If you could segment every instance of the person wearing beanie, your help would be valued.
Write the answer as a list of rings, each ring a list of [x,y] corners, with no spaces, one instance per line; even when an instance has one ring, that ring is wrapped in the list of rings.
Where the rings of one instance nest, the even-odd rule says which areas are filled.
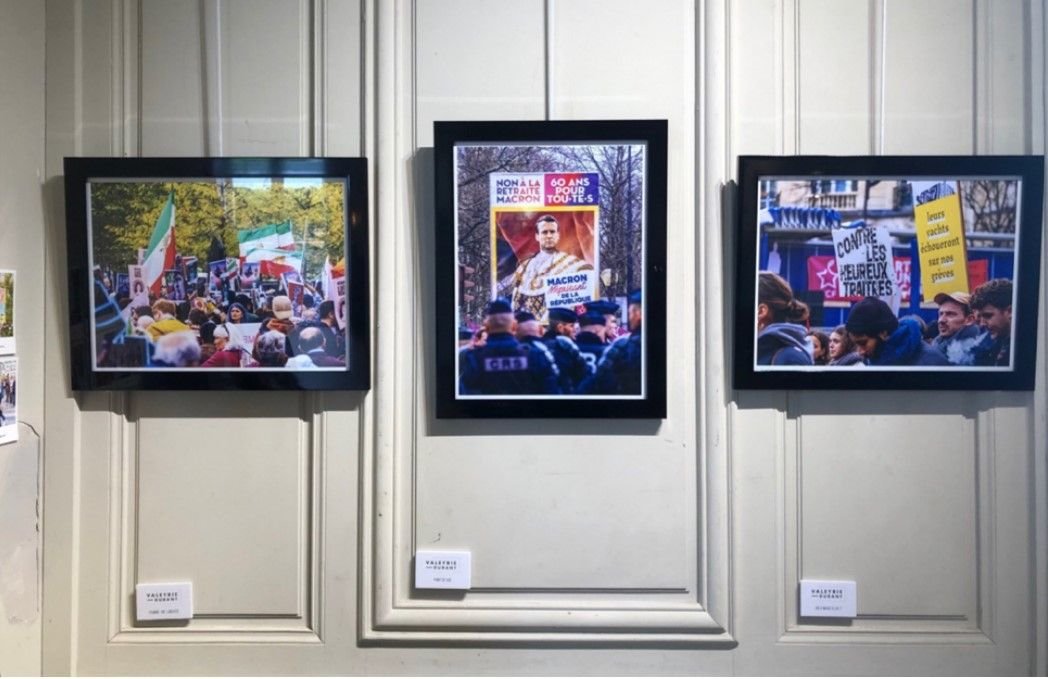
[[[802,302],[795,299],[789,283],[779,275],[769,272],[760,272],[758,280],[757,331],[757,365],[813,365],[812,345],[808,339],[805,323],[809,316],[808,307]]]
[[[860,301],[851,309],[845,325],[850,338],[868,366],[946,366],[950,363],[942,353],[924,342],[922,329],[914,318],[898,319],[887,304],[878,298],[869,297]]]

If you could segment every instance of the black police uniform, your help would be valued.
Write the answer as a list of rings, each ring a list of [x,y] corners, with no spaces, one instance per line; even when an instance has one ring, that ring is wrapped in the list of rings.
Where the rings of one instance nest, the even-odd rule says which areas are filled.
[[[594,371],[596,367],[609,345],[604,342],[597,334],[590,332],[582,331],[576,336],[575,342],[579,350],[591,365],[591,371]]]
[[[643,346],[640,329],[626,337],[620,338],[607,348],[592,378],[582,384],[579,391],[583,393],[614,394],[641,394],[641,363]]]
[[[459,393],[464,395],[479,394],[560,394],[556,370],[548,351],[519,343],[510,333],[495,333],[488,336],[485,345],[462,350],[460,354],[460,368]]]
[[[579,350],[576,344],[569,338],[550,331],[543,338],[544,343],[554,358],[558,369],[560,386],[563,393],[573,393],[581,383],[584,380],[593,374],[593,368]]]

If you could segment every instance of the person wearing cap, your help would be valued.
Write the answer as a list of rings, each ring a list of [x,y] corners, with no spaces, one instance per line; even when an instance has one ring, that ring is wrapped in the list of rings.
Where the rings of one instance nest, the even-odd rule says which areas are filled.
[[[541,321],[546,320],[547,314],[545,297],[547,278],[551,276],[564,275],[593,270],[592,264],[576,256],[557,249],[560,238],[559,225],[555,217],[549,213],[539,217],[535,222],[536,233],[535,238],[539,245],[539,252],[533,256],[522,261],[513,274],[511,302],[514,311],[527,311],[533,314]]]
[[[596,310],[588,310],[579,317],[580,330],[575,339],[580,352],[589,360],[594,370],[608,346],[605,339],[607,328],[607,319],[604,313]]]
[[[586,313],[595,312],[602,314],[605,318],[604,329],[604,343],[610,345],[619,335],[619,326],[620,326],[618,314],[620,308],[618,304],[606,299],[600,299],[583,303]]]
[[[921,327],[913,318],[898,319],[887,304],[878,298],[868,297],[860,301],[851,309],[845,324],[850,338],[868,365],[881,366],[946,366],[950,363],[942,353],[924,342]]]
[[[293,308],[292,303],[289,297],[285,295],[278,295],[273,297],[271,307],[273,316],[263,321],[259,333],[263,333],[269,330],[278,331],[285,335],[289,335],[295,326],[295,319],[292,318]],[[288,351],[288,356],[293,355],[293,352]]]
[[[574,340],[576,333],[577,315],[572,309],[557,307],[548,310],[549,328],[542,339],[554,358],[559,372],[560,386],[563,393],[573,393],[585,379],[593,373],[593,367],[582,354]]]
[[[481,346],[466,347],[459,352],[459,395],[555,394],[559,392],[556,369],[548,352],[529,344],[521,344],[513,335],[515,322],[510,302],[503,298],[498,298],[489,303],[486,309],[485,327],[488,333],[486,342]]]
[[[956,365],[974,365],[975,361],[974,347],[978,344],[984,334],[976,323],[970,305],[970,294],[958,291],[950,293],[938,293],[934,298],[935,303],[939,305],[938,314],[938,334],[931,342],[931,346],[941,351],[950,363]]]
[[[982,366],[1010,366],[1012,318],[1013,285],[1011,280],[1001,278],[990,280],[974,290],[970,300],[970,304],[981,327],[986,333],[973,351],[976,355],[975,364]]]
[[[630,333],[615,340],[604,352],[596,367],[595,373],[580,386],[579,393],[612,394],[640,394],[642,390],[643,341],[642,336],[643,314],[643,301],[641,291],[637,290],[630,294],[628,299],[627,318]]]

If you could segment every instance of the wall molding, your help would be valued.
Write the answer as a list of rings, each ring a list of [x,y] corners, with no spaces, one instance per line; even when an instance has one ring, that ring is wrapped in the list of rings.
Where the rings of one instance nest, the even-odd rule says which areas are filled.
[[[698,580],[688,601],[679,601],[681,589],[587,589],[499,588],[497,592],[469,592],[463,597],[416,597],[411,588],[410,566],[415,540],[418,434],[425,421],[415,381],[423,372],[413,328],[420,301],[413,294],[411,304],[379,305],[375,432],[374,446],[363,465],[361,641],[368,644],[426,643],[479,644],[630,645],[734,646],[734,640],[727,629],[728,591],[727,467],[723,449],[724,373],[717,367],[699,375],[718,384],[711,392],[705,385],[698,387],[700,417],[712,422],[699,433],[698,493],[694,505],[700,516]],[[419,246],[414,230],[415,214],[412,167],[416,148],[416,4],[411,0],[380,3],[367,3],[374,39],[375,78],[379,121],[392,121],[376,131],[377,180],[379,226],[377,290],[416,290]],[[716,42],[705,49],[725,50],[723,1],[702,3],[695,20]],[[719,186],[713,184],[701,204],[718,202]],[[413,355],[411,362],[399,361],[380,347],[396,345],[397,356]],[[548,47],[553,22],[547,2],[544,17]],[[701,285],[719,295],[720,287],[707,278]],[[547,62],[547,99],[551,79]],[[706,69],[723,68],[707,62]],[[695,121],[684,120],[691,130]]]

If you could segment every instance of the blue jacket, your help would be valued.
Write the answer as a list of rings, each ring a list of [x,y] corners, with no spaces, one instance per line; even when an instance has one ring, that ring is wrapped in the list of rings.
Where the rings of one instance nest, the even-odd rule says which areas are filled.
[[[757,365],[813,365],[811,346],[807,339],[807,331],[805,327],[797,324],[785,323],[775,323],[767,326],[759,332],[757,339]]]
[[[462,349],[459,355],[459,393],[465,395],[480,394],[560,394],[557,370],[548,351],[539,345],[521,344],[509,333],[497,333],[489,336],[484,346]]]
[[[882,342],[875,356],[866,360],[868,365],[901,366],[947,366],[949,362],[943,353],[924,342],[921,328],[915,320],[907,318],[899,320],[899,325],[895,332]]]
[[[618,339],[607,348],[597,366],[595,374],[583,382],[579,389],[579,393],[613,394],[642,394],[641,372],[643,344],[640,329],[627,336]]]

